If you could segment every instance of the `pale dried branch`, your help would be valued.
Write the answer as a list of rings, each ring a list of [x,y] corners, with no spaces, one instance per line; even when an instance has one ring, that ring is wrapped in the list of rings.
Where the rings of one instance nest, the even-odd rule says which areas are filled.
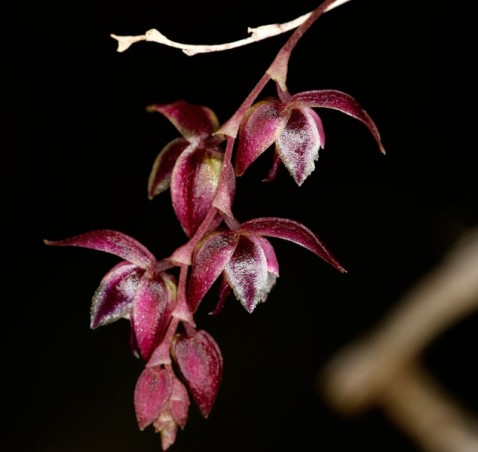
[[[294,29],[298,27],[307,20],[311,13],[310,12],[290,21],[282,24],[274,24],[266,25],[255,28],[248,28],[249,37],[232,42],[220,44],[213,44],[197,45],[181,43],[171,40],[155,29],[151,29],[143,35],[127,36],[120,36],[113,34],[109,35],[118,41],[118,46],[117,51],[122,52],[128,49],[132,44],[143,41],[154,42],[182,50],[186,55],[191,56],[201,53],[208,53],[228,50],[247,45],[281,34]],[[329,11],[337,7],[350,1],[351,0],[337,0],[328,7],[325,11]]]

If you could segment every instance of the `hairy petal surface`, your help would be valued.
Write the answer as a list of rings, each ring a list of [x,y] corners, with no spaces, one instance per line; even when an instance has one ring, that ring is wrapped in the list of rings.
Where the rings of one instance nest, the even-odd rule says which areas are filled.
[[[170,396],[173,386],[173,382],[170,374],[167,370],[157,367],[146,367],[141,374],[137,382],[134,393],[134,403],[136,415],[140,429],[143,430],[148,426],[157,420],[161,412],[166,406]]]
[[[169,320],[168,312],[173,302],[171,295],[171,291],[162,278],[161,274],[157,274],[153,276],[145,274],[139,284],[133,304],[132,321],[138,348],[145,361],[150,357],[166,327]]]
[[[237,151],[235,163],[236,175],[241,176],[250,165],[269,147],[273,144],[286,125],[289,118],[289,111],[285,108],[281,102],[275,99],[271,99],[259,102],[252,106],[246,115],[239,131]]]
[[[199,330],[190,336],[182,336],[177,339],[173,346],[173,355],[178,364],[179,368],[196,404],[197,404],[203,416],[207,418],[211,410],[217,396],[221,381],[223,372],[223,361],[221,352],[217,344],[211,336],[203,330]]]
[[[290,241],[302,246],[316,254],[339,271],[345,272],[345,270],[331,253],[325,246],[316,234],[300,223],[296,221],[288,219],[273,217],[264,217],[243,222],[237,232],[244,234],[260,235],[279,238]]]
[[[92,249],[109,253],[115,255],[144,269],[150,268],[155,264],[156,260],[153,254],[145,247],[135,239],[123,233],[117,231],[104,229],[92,231],[74,236],[63,240],[55,241],[45,241],[46,245],[61,246],[73,246]]]
[[[233,255],[238,239],[234,233],[230,232],[219,232],[211,234],[198,244],[193,257],[192,266],[188,291],[188,301],[193,312],[196,310],[200,302],[206,293],[222,272],[226,265]]]
[[[263,248],[260,243],[252,238],[243,237],[241,236],[235,249],[234,253],[225,268],[225,274],[228,282],[237,298],[248,312],[252,313],[258,303],[264,301],[267,296],[268,281],[267,260]]]
[[[156,111],[163,114],[174,125],[184,138],[191,142],[197,141],[198,139],[205,138],[209,136],[216,131],[219,125],[218,120],[214,112],[207,107],[193,104],[182,100],[169,104],[159,104],[148,107],[148,111]]]
[[[185,138],[176,138],[169,143],[161,150],[156,159],[149,177],[148,184],[148,197],[151,199],[168,189],[170,185],[171,177],[175,163],[181,154],[190,144]]]
[[[95,328],[112,323],[121,318],[125,318],[129,319],[135,295],[144,270],[126,261],[122,261],[110,270],[103,278],[92,299],[90,324],[91,328]]]
[[[368,114],[358,103],[354,98],[347,94],[340,91],[332,90],[317,90],[299,93],[293,96],[288,105],[298,108],[303,107],[317,107],[333,109],[340,111],[364,123],[372,134],[377,142],[382,153],[385,154],[385,150],[382,144],[379,132],[373,120]]]
[[[276,147],[282,161],[299,187],[315,168],[315,162],[318,158],[319,150],[321,146],[321,139],[317,127],[316,119],[308,111],[301,109],[293,109],[287,125],[278,137],[276,141]]]
[[[171,193],[174,211],[183,229],[188,236],[191,237],[203,221],[211,207],[219,182],[222,168],[223,154],[216,149],[211,149],[191,147],[181,154],[173,170],[171,182]],[[218,225],[220,221],[219,215],[214,227]]]

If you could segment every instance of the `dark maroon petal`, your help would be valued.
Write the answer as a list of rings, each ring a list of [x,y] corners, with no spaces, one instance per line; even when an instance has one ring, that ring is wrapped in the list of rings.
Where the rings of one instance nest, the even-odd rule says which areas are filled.
[[[139,283],[144,271],[133,264],[123,261],[118,264],[105,275],[102,280],[92,299],[91,314],[91,328],[96,328],[113,322],[121,318],[125,318],[129,319],[133,302]]]
[[[239,131],[238,142],[235,164],[236,175],[241,176],[250,165],[269,147],[273,144],[287,123],[289,116],[289,111],[285,109],[282,103],[274,99],[259,102],[251,107],[244,120]]]
[[[188,416],[188,412],[190,404],[189,397],[186,387],[176,378],[174,378],[172,390],[169,403],[171,414],[175,422],[183,429],[184,429]]]
[[[292,220],[282,218],[270,217],[265,218],[259,218],[247,221],[240,226],[238,232],[242,234],[246,234],[266,236],[279,238],[293,242],[304,247],[313,252],[323,259],[339,271],[345,272],[345,270],[331,253],[325,246],[316,234],[300,223]]]
[[[299,187],[315,168],[315,162],[318,158],[318,154],[321,144],[320,138],[314,118],[306,111],[305,112],[300,109],[293,109],[287,125],[277,139],[276,144],[276,148],[284,165],[292,176]]]
[[[157,420],[160,414],[166,406],[172,390],[172,379],[170,373],[164,369],[162,369],[159,367],[148,367],[143,370],[137,382],[134,393],[134,403],[136,415],[140,429],[142,430]]]
[[[215,149],[208,149],[191,147],[183,152],[177,161],[172,174],[171,185],[171,192],[173,207],[177,217],[183,229],[190,238],[202,222],[211,208],[212,204],[219,182],[222,169],[223,154]],[[219,223],[220,218],[216,219]]]
[[[218,301],[214,310],[209,313],[211,315],[216,315],[220,313],[224,307],[227,298],[231,292],[231,288],[225,277],[224,272],[221,278],[221,285],[220,285]]]
[[[137,344],[143,358],[147,360],[155,349],[161,336],[165,329],[169,320],[167,314],[173,302],[171,290],[165,282],[160,274],[154,275],[145,274],[139,284],[133,304],[132,319]]]
[[[45,241],[46,245],[61,246],[73,246],[92,249],[113,254],[144,269],[151,267],[155,264],[156,260],[152,253],[140,243],[131,237],[123,233],[112,230],[95,230],[68,238],[63,240],[55,241]]]
[[[320,148],[324,148],[325,144],[325,134],[322,121],[318,114],[311,108],[307,107],[304,107],[300,109],[302,112],[312,118],[312,119],[315,123],[315,124],[319,137]]]
[[[281,159],[277,151],[277,149],[275,149],[273,155],[273,160],[272,165],[267,175],[262,181],[263,182],[268,183],[273,181],[276,179],[281,163]]]
[[[182,135],[186,139],[191,142],[195,141],[200,138],[206,138],[217,130],[219,124],[215,113],[207,107],[193,104],[185,101],[178,101],[170,104],[162,104],[149,106],[148,111],[156,111],[161,113],[169,119]]]
[[[182,336],[173,344],[173,355],[177,362],[182,375],[191,393],[203,416],[207,418],[211,410],[217,396],[221,381],[223,372],[223,361],[221,352],[217,344],[209,334],[201,330],[188,337]]]
[[[149,177],[148,184],[148,196],[151,200],[155,196],[168,189],[170,184],[171,177],[174,165],[182,152],[190,145],[188,141],[183,138],[177,138],[169,143],[161,150],[156,159]]]
[[[261,246],[258,242],[246,237],[240,237],[233,255],[225,268],[225,274],[228,282],[237,298],[249,313],[252,313],[257,304],[265,300],[267,296],[267,286],[268,280],[267,263],[265,255]]]
[[[229,162],[223,166],[222,170],[228,176],[223,179],[225,180],[220,180],[220,182],[215,195],[213,203],[213,206],[226,216],[233,217],[231,206],[235,195],[236,187],[236,178],[234,170]]]
[[[305,107],[319,107],[333,109],[340,111],[357,119],[364,123],[368,128],[377,142],[382,153],[385,154],[385,151],[381,141],[379,132],[373,120],[361,107],[355,99],[346,93],[334,90],[318,90],[299,93],[293,96],[290,101],[289,105],[296,108]]]
[[[188,291],[188,302],[191,309],[194,312],[206,293],[222,272],[224,268],[234,252],[237,241],[236,235],[230,232],[223,232],[221,233],[214,233],[205,238],[198,246],[193,256],[192,266]]]

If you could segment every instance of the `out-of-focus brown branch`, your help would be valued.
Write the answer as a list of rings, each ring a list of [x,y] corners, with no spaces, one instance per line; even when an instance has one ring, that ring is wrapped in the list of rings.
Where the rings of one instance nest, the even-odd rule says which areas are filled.
[[[446,395],[419,364],[420,354],[443,330],[465,317],[478,308],[478,230],[469,233],[445,257],[441,264],[414,286],[393,311],[369,336],[351,345],[334,357],[321,374],[322,391],[331,404],[344,413],[357,413],[371,406],[379,406],[426,451],[441,452],[467,452],[478,451],[478,420],[461,409],[454,400]]]

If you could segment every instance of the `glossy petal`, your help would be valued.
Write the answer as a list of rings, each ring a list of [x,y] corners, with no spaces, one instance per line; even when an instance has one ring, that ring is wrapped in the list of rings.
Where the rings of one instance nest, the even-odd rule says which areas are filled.
[[[123,261],[118,264],[105,275],[102,280],[92,299],[91,314],[91,328],[96,328],[113,322],[121,318],[129,318],[131,313],[132,305],[138,286],[144,271],[133,264]]]
[[[318,158],[318,153],[321,146],[321,138],[317,129],[316,122],[310,113],[301,109],[293,109],[287,125],[279,136],[276,141],[276,147],[283,163],[299,187],[315,168],[315,162]]]
[[[316,254],[338,270],[345,273],[345,270],[331,253],[325,246],[316,234],[300,223],[292,220],[281,218],[269,217],[250,220],[241,224],[238,232],[242,234],[249,234],[273,237],[284,239],[302,246]]]
[[[134,393],[134,403],[136,415],[140,429],[143,430],[149,425],[156,421],[161,412],[166,406],[172,390],[173,384],[171,375],[168,371],[159,367],[147,367],[142,372],[137,382]]]
[[[183,229],[190,238],[202,222],[210,209],[218,186],[222,168],[223,154],[215,149],[208,149],[191,147],[181,154],[173,170],[171,182],[171,193],[174,211]],[[216,227],[220,220],[218,217]]]
[[[167,313],[173,301],[171,297],[171,293],[160,274],[152,276],[145,274],[142,279],[138,287],[133,305],[132,321],[134,329],[137,344],[143,358],[147,360],[156,347],[159,340],[169,320]]]
[[[202,330],[189,337],[184,336],[179,338],[173,345],[173,355],[177,362],[182,375],[191,393],[203,416],[207,418],[211,410],[217,396],[221,381],[223,372],[223,361],[221,352],[217,344],[209,334]]]
[[[377,142],[382,153],[385,154],[378,130],[374,122],[368,114],[362,108],[354,98],[347,94],[336,90],[318,90],[299,93],[293,96],[290,101],[289,105],[297,108],[304,107],[319,107],[333,109],[340,111],[357,119],[364,123],[368,128]]]
[[[286,125],[289,118],[289,110],[285,109],[282,103],[277,100],[273,99],[260,102],[251,107],[244,120],[239,131],[237,151],[235,165],[236,175],[241,176],[250,165],[269,147],[273,144]]]
[[[257,304],[265,300],[267,296],[268,280],[267,263],[264,251],[260,243],[252,238],[240,237],[234,253],[225,268],[225,275],[236,297],[248,312],[252,313]]]
[[[156,159],[149,177],[148,184],[148,197],[151,199],[169,188],[171,177],[175,163],[181,154],[190,144],[185,138],[177,138],[169,143],[161,150]]]
[[[197,308],[201,300],[222,272],[234,252],[237,241],[236,235],[230,232],[212,233],[204,239],[198,246],[193,256],[192,267],[188,291],[188,300],[191,310],[194,312]]]
[[[63,240],[55,241],[45,241],[46,245],[61,246],[73,246],[97,250],[113,254],[144,269],[151,267],[155,264],[156,260],[152,253],[140,243],[131,237],[118,231],[110,230],[95,230],[68,238]]]
[[[169,104],[159,104],[148,107],[148,111],[156,111],[161,113],[168,118],[181,134],[185,138],[191,143],[201,138],[206,138],[216,131],[219,125],[218,120],[214,112],[207,107],[197,105],[184,101],[179,101]]]

